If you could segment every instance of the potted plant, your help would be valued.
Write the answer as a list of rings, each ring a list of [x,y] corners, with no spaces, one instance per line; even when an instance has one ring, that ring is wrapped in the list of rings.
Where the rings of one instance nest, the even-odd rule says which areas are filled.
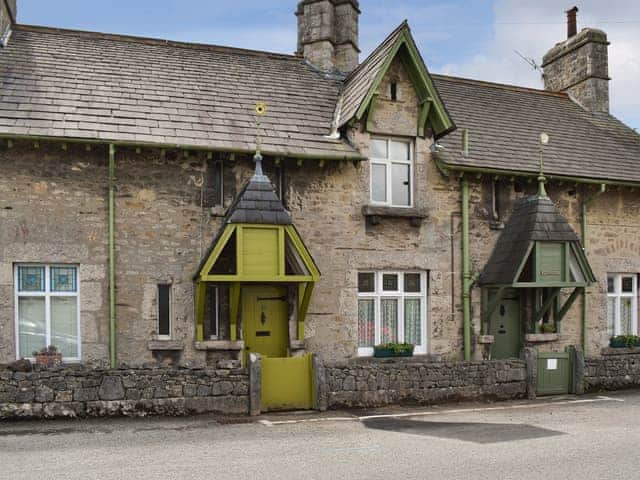
[[[62,361],[62,354],[58,351],[57,347],[52,345],[42,348],[41,350],[33,352],[36,364],[49,368],[61,365]]]
[[[391,342],[374,346],[374,357],[380,358],[393,357],[409,357],[413,356],[415,345],[406,343],[395,343]]]
[[[548,323],[543,323],[541,327],[541,330],[543,334],[552,334],[556,333],[556,327],[554,324]]]
[[[617,336],[611,337],[610,342],[610,348],[627,348],[640,347],[640,337],[633,335],[619,335]]]

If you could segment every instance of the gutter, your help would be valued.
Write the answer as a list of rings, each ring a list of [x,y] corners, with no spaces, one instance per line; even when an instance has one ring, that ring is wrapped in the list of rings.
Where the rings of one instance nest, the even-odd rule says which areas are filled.
[[[587,255],[588,243],[588,235],[587,210],[590,203],[598,196],[606,192],[606,184],[602,183],[598,192],[587,198],[583,199],[581,207],[581,229],[583,248],[585,255]],[[583,343],[582,347],[584,356],[587,357],[588,347],[588,293],[586,288],[584,288],[582,298],[582,321]]]
[[[115,291],[115,197],[115,145],[109,144],[109,175],[108,224],[108,244],[109,266],[109,342],[110,364],[111,368],[117,368],[116,333]]]

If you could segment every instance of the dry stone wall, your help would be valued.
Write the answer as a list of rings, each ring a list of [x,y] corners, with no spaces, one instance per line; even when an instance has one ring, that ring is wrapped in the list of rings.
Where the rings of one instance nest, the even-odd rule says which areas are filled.
[[[376,407],[393,404],[428,404],[458,401],[505,400],[526,397],[526,367],[524,362],[519,360],[474,362],[441,362],[423,361],[413,358],[388,360],[370,359],[325,365],[326,389],[324,396],[328,408],[353,407]]]
[[[584,379],[585,391],[589,392],[611,390],[635,389],[640,388],[640,349],[637,348],[620,354],[608,354],[598,358],[588,358],[585,362],[585,374]]]
[[[163,368],[146,368],[107,370],[68,367],[24,373],[0,370],[0,419],[35,418],[170,415],[178,416],[203,413],[245,414],[249,413],[249,378],[246,369],[237,368],[235,362],[223,361],[215,368],[198,369],[190,368],[167,369]]]

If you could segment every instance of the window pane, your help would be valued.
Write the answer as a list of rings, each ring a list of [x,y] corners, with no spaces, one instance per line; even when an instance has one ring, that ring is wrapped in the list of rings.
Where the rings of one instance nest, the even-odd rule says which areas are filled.
[[[170,290],[171,286],[166,284],[158,285],[158,335],[166,336],[170,336]]]
[[[632,324],[632,298],[620,298],[621,305],[620,318],[620,335],[634,335]]]
[[[358,347],[373,347],[375,342],[375,301],[372,299],[363,299],[358,301]]]
[[[404,275],[404,288],[405,292],[414,293],[419,293],[421,290],[421,275],[414,273],[409,273]]]
[[[616,297],[609,297],[608,300],[607,307],[608,329],[608,336],[610,337],[615,334],[615,321],[616,301]]]
[[[406,206],[410,205],[410,166],[406,164],[392,164],[392,204],[397,205]]]
[[[633,278],[631,277],[623,277],[622,280],[622,292],[625,293],[632,293],[633,291]]]
[[[24,292],[44,292],[45,288],[45,271],[44,267],[21,266],[18,271],[19,279],[19,291]]]
[[[610,275],[607,279],[607,289],[608,293],[614,293],[615,291],[615,278],[611,276]]]
[[[219,308],[218,287],[215,285],[206,285],[205,312],[205,316],[209,328],[208,332],[208,336],[217,338],[219,334],[218,331],[218,322]],[[170,335],[167,333],[163,335]]]
[[[75,292],[77,288],[76,273],[76,267],[51,267],[51,291],[56,292]]]
[[[381,343],[398,342],[398,299],[382,299],[381,304]]]
[[[79,358],[79,345],[77,315],[77,297],[51,297],[51,344],[55,346],[62,355],[63,358]]]
[[[358,273],[358,291],[362,293],[366,293],[375,292],[375,273]]]
[[[421,299],[405,299],[405,342],[415,345],[422,345],[422,340]]]
[[[384,159],[388,158],[387,147],[387,140],[378,140],[374,139],[371,143],[371,157],[376,158]]]
[[[386,181],[386,166],[378,164],[371,164],[372,186],[372,200],[378,202],[387,202]]]
[[[383,274],[383,290],[386,291],[398,291],[398,275],[394,274]]]
[[[390,150],[390,159],[394,160],[409,161],[410,159],[410,150],[409,143],[403,142],[391,141]]]
[[[42,297],[23,297],[18,299],[18,317],[19,339],[19,354],[23,357],[32,357],[34,352],[46,347],[45,304],[45,299]]]

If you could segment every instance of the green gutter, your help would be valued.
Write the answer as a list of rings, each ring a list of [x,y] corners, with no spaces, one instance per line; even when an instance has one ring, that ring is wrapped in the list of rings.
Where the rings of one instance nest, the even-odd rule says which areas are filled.
[[[210,147],[198,145],[147,142],[121,141],[91,139],[43,136],[21,135],[16,135],[0,133],[0,139],[34,141],[62,143],[74,143],[90,145],[106,145],[120,147],[139,147],[163,149],[176,149],[197,151],[245,154],[253,155],[256,151],[253,147],[245,149]],[[263,155],[278,157],[286,157],[307,160],[357,161],[367,160],[368,158],[358,153],[352,155],[346,154],[342,155],[297,153],[293,152],[287,153],[262,150]]]
[[[116,337],[116,323],[115,300],[115,243],[114,239],[115,221],[115,202],[114,198],[115,174],[115,148],[112,143],[109,147],[109,207],[108,233],[109,267],[109,342],[110,362],[111,368],[117,368]]]
[[[583,248],[586,256],[588,247],[588,236],[587,213],[588,205],[599,195],[606,191],[606,184],[602,183],[600,186],[600,190],[592,196],[584,199],[582,203],[581,222]],[[582,311],[583,353],[586,358],[588,349],[588,311],[589,305],[587,288],[584,287],[582,297]]]
[[[450,165],[445,162],[440,158],[435,157],[435,161],[438,168],[445,177],[449,177],[452,171],[456,172],[483,175],[483,174],[507,177],[527,177],[533,180],[539,176],[539,172],[531,172],[516,170],[506,170],[490,168]],[[640,182],[621,181],[600,179],[595,178],[557,175],[545,173],[546,180],[553,180],[557,182],[598,185],[623,186],[634,188],[640,188]]]
[[[471,279],[469,249],[469,184],[467,178],[461,178],[462,207],[462,279],[463,287],[462,291],[463,311],[464,358],[466,362],[471,360],[471,310],[470,306],[471,298]]]

